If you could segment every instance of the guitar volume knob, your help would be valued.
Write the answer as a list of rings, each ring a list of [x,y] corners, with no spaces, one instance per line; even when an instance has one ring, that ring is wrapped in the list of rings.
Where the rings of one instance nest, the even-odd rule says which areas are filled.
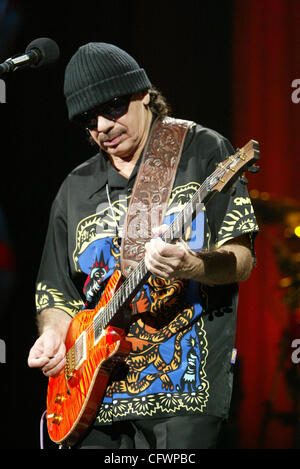
[[[66,401],[66,397],[63,395],[58,393],[57,395],[56,393],[55,402],[56,404],[60,404],[61,405],[64,401],[65,399]]]
[[[61,423],[62,419],[63,418],[61,414],[56,414],[55,412],[51,414],[49,414],[47,415],[47,419],[51,419],[51,422],[54,424],[59,425]]]
[[[54,413],[52,421],[53,424],[59,425],[61,423],[62,419],[62,415]]]

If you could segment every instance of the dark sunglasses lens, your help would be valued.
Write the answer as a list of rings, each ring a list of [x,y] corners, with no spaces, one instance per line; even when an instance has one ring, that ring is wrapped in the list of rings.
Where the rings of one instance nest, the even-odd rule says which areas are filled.
[[[92,117],[92,116],[88,118],[87,119],[84,125],[87,129],[92,130],[96,129],[97,127],[98,122],[96,117]]]
[[[115,103],[112,105],[108,105],[107,108],[103,109],[101,114],[102,116],[107,118],[108,119],[114,120],[126,113],[128,109],[128,106],[129,102],[119,101],[121,102]]]
[[[97,128],[98,116],[100,115],[109,120],[115,120],[123,115],[127,112],[131,96],[127,96],[123,97],[115,98],[109,102],[98,107],[81,115],[79,119],[84,127],[90,129],[88,130],[93,130]]]

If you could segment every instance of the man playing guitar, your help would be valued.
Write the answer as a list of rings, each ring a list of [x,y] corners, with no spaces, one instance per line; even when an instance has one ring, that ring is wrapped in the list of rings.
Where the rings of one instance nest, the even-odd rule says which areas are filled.
[[[216,167],[234,152],[229,142],[216,132],[194,123],[189,123],[185,132],[176,169],[164,213],[151,224],[152,239],[146,239],[142,247],[145,270],[149,272],[146,281],[130,299],[130,315],[123,325],[121,313],[113,325],[125,330],[125,341],[130,344],[130,351],[124,355],[124,365],[112,371],[91,423],[73,444],[78,448],[173,448],[214,448],[222,421],[227,418],[232,388],[231,354],[234,347],[238,286],[238,282],[247,280],[255,263],[254,238],[258,228],[245,184],[236,179],[234,190],[216,194],[181,232],[181,236],[171,243],[162,234]],[[156,122],[164,122],[169,111],[165,99],[152,85],[146,73],[129,54],[112,44],[90,43],[80,47],[67,65],[65,77],[65,94],[70,119],[86,129],[98,151],[96,155],[72,171],[63,183],[53,203],[45,246],[37,282],[36,298],[38,317],[39,336],[30,351],[28,361],[29,367],[38,368],[51,380],[64,375],[66,394],[57,393],[55,400],[64,407],[75,394],[74,372],[79,374],[88,353],[83,347],[83,358],[72,366],[71,353],[66,354],[66,338],[72,321],[80,311],[91,310],[97,306],[106,286],[117,270],[122,268],[122,244],[129,238],[126,214],[147,146],[159,144],[159,137],[149,138]],[[64,414],[48,410],[47,418],[49,430],[64,428]],[[133,227],[140,232],[148,222],[143,216]],[[160,143],[167,155],[171,145],[168,139]],[[94,332],[95,344],[104,334]],[[157,177],[159,181],[166,175],[164,171]],[[96,312],[100,317],[103,310],[98,308]],[[154,213],[151,198],[150,213]]]

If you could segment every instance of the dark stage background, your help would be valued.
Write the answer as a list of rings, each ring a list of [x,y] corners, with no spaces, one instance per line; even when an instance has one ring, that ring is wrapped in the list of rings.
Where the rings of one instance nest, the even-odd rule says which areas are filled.
[[[182,5],[172,1],[128,1],[116,0],[78,3],[28,1],[24,2],[0,0],[0,62],[14,54],[23,52],[30,41],[39,37],[51,37],[58,43],[61,51],[60,59],[54,65],[35,70],[28,69],[6,76],[6,103],[0,104],[1,134],[1,173],[0,204],[6,219],[10,240],[7,244],[14,256],[6,254],[6,268],[15,274],[8,305],[1,312],[0,338],[6,343],[6,363],[0,363],[1,409],[0,448],[39,449],[39,423],[45,404],[47,382],[40,373],[27,367],[27,354],[36,337],[34,306],[34,285],[47,227],[50,205],[62,181],[70,170],[93,154],[94,150],[87,144],[85,135],[68,122],[63,93],[64,69],[69,59],[79,46],[90,41],[111,42],[130,52],[147,71],[152,83],[164,93],[171,105],[174,116],[193,120],[218,131],[230,139],[235,147],[240,147],[253,137],[261,143],[261,172],[249,177],[249,186],[261,226],[262,233],[257,242],[258,264],[250,281],[241,288],[237,342],[239,351],[231,419],[220,439],[220,448],[299,448],[299,366],[291,361],[292,339],[300,339],[299,324],[299,241],[293,232],[300,214],[298,156],[300,105],[292,100],[292,81],[300,77],[300,5],[298,0],[268,0],[218,1],[186,0]]]

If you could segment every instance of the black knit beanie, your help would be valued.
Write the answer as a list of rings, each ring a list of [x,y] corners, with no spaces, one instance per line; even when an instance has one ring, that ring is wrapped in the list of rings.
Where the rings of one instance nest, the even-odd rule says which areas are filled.
[[[113,98],[134,93],[151,88],[151,83],[144,69],[140,68],[137,62],[127,53],[113,44],[98,43],[89,43],[80,47],[70,60],[66,68],[65,74],[64,91],[70,120],[80,113],[87,111],[98,105],[107,102]]]

